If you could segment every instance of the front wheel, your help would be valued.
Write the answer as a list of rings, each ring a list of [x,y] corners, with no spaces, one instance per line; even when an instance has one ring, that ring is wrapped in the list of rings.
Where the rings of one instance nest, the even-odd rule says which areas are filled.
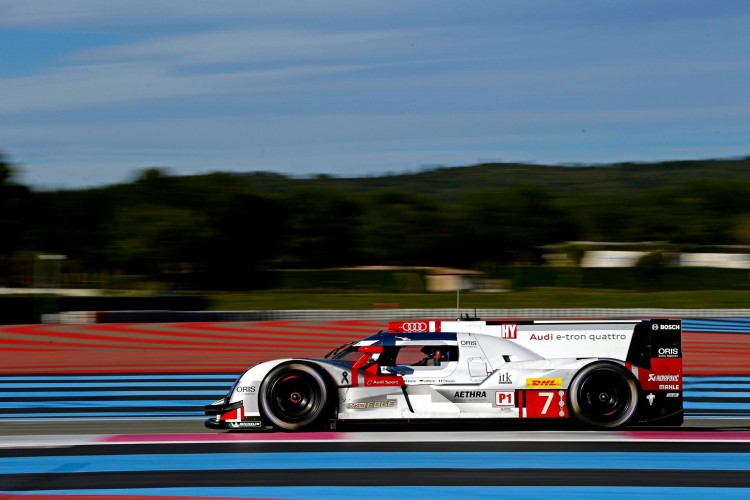
[[[636,414],[638,399],[638,387],[633,377],[619,365],[604,362],[591,364],[583,368],[572,381],[569,392],[570,407],[573,415],[579,423],[588,428],[603,430],[615,429],[626,424]]]
[[[315,428],[321,424],[328,407],[329,391],[325,380],[319,372],[309,365],[298,363],[289,363],[277,367],[268,374],[261,386],[260,393],[261,410],[265,416],[275,427],[285,430],[291,431]]]

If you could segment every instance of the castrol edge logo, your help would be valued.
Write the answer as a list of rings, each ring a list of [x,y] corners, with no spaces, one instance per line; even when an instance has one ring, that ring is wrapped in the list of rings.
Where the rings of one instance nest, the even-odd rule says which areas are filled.
[[[526,378],[526,386],[529,388],[562,388],[562,378]]]

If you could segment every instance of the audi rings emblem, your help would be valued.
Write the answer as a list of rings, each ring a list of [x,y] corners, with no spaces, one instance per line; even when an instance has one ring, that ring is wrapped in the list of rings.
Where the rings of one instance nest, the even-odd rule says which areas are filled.
[[[428,324],[425,322],[411,322],[409,323],[403,323],[402,326],[403,331],[408,332],[426,332],[428,329]]]

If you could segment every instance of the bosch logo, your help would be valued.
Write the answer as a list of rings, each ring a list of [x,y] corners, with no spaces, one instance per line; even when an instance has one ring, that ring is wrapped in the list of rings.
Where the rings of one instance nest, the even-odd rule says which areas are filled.
[[[657,330],[659,329],[659,325],[654,323],[653,325],[652,323],[652,330],[656,331]]]
[[[680,328],[680,326],[675,324],[662,324],[664,325],[660,325],[660,330],[679,330]]]
[[[424,332],[428,331],[428,324],[425,322],[411,322],[409,323],[403,323],[401,327],[403,331],[408,332]]]

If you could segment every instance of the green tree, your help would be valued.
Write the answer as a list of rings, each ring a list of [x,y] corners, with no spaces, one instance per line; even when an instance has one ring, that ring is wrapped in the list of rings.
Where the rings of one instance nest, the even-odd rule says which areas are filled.
[[[450,240],[450,220],[437,202],[425,196],[396,190],[386,190],[372,193],[364,199],[365,207],[360,228],[363,258],[366,263],[384,265],[409,265],[414,266],[437,265],[448,265],[452,257],[447,251],[446,245]]]
[[[10,277],[10,268],[14,253],[22,251],[24,229],[27,225],[29,214],[29,210],[32,205],[32,194],[28,188],[14,182],[14,177],[17,169],[0,150],[0,283],[5,282],[9,284],[17,279]]]
[[[239,289],[243,290],[265,288],[271,285],[267,271],[271,266],[271,261],[280,253],[284,239],[284,209],[276,200],[254,194],[244,194],[235,197],[225,206],[213,223],[215,235],[207,246],[205,254],[205,264],[206,274],[201,281],[211,287],[227,289]]]
[[[359,257],[359,245],[357,238],[361,209],[356,201],[337,191],[322,189],[302,188],[304,189],[291,189],[282,197],[281,201],[286,209],[286,239],[282,258],[283,265],[304,268],[320,268],[357,264]]]

